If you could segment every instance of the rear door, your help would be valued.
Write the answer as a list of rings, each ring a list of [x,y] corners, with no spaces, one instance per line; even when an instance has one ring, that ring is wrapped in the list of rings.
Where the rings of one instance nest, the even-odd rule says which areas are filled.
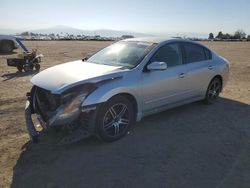
[[[212,78],[214,73],[213,72],[214,67],[211,55],[211,52],[206,48],[198,44],[191,43],[187,42],[183,43],[182,44],[185,56],[185,61],[187,68],[187,73],[189,77],[188,84],[192,90],[192,91],[195,96],[199,96],[203,95],[206,90],[209,83]]]

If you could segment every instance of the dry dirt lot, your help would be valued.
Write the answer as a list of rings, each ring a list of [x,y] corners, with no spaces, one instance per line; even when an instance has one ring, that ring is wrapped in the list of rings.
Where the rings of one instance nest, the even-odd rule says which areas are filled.
[[[91,138],[69,146],[57,145],[57,135],[50,134],[41,138],[40,144],[36,145],[31,144],[25,129],[24,118],[25,93],[31,88],[30,78],[33,74],[16,73],[16,68],[6,67],[6,58],[17,54],[7,55],[0,55],[0,179],[0,187],[87,187],[163,187],[176,188],[180,187],[191,188],[213,188],[236,188],[250,187],[250,72],[250,42],[241,43],[207,42],[208,46],[232,62],[230,80],[217,104],[206,106],[199,102],[187,105],[145,118],[134,126],[129,135],[114,143],[103,143]],[[65,62],[79,59],[91,52],[97,51],[111,42],[83,42],[64,41],[52,42],[25,42],[28,48],[37,48],[45,56],[41,65],[43,69]]]

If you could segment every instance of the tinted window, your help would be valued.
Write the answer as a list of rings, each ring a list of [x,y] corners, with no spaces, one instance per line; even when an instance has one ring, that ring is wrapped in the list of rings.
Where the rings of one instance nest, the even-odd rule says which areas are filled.
[[[208,49],[204,48],[204,49],[206,56],[207,60],[211,59],[212,57],[211,53]]]
[[[184,46],[186,58],[187,63],[197,62],[198,61],[202,61],[210,59],[210,52],[208,50],[201,46],[194,44],[189,43],[185,43]]]
[[[182,64],[182,54],[179,45],[175,43],[171,44],[168,44],[160,48],[153,56],[150,61],[151,62],[163,62],[167,63],[167,66],[170,67]]]

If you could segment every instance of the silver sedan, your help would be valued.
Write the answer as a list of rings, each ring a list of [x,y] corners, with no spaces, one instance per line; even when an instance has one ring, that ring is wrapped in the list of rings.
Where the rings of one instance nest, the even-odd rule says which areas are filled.
[[[25,113],[27,129],[34,142],[38,141],[38,134],[32,122],[31,115],[36,114],[41,124],[44,129],[57,129],[68,130],[69,134],[62,139],[62,143],[71,143],[95,134],[99,138],[106,141],[113,141],[118,139],[125,135],[133,124],[148,115],[178,106],[196,101],[203,101],[207,104],[212,104],[216,102],[220,93],[227,82],[229,70],[229,62],[202,44],[182,39],[170,39],[166,40],[157,38],[135,38],[121,41],[107,47],[88,58],[55,66],[43,71],[32,78],[33,87],[31,92],[27,93],[27,103]]]

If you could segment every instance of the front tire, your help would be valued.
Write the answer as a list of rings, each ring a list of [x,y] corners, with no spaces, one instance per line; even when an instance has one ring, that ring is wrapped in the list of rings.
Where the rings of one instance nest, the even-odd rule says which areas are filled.
[[[113,141],[117,140],[126,135],[129,129],[134,122],[135,118],[135,111],[131,102],[126,98],[122,96],[116,96],[112,98],[108,101],[109,102],[103,104],[99,109],[98,116],[97,114],[96,132],[96,136],[100,139],[106,141]]]
[[[207,104],[214,104],[217,100],[221,91],[222,91],[222,83],[220,79],[216,77],[216,78],[213,79],[210,83],[207,90],[205,100],[204,98],[204,103]]]

